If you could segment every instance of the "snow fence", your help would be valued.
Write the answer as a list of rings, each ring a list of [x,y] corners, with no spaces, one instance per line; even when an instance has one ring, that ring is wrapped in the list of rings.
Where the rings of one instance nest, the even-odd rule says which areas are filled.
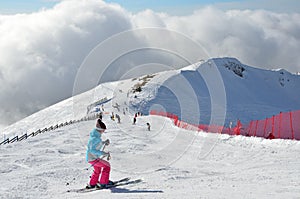
[[[277,115],[272,116],[272,117],[261,120],[253,120],[246,124],[242,124],[238,119],[236,126],[232,128],[224,127],[225,126],[212,125],[200,124],[196,125],[194,124],[190,124],[180,120],[178,116],[174,114],[170,113],[153,110],[151,110],[149,115],[155,115],[167,117],[173,120],[175,125],[183,129],[209,132],[216,133],[234,135],[254,136],[258,137],[262,137],[270,139],[278,138],[285,139],[291,139],[300,140],[300,110],[283,113],[281,112]]]
[[[71,120],[68,122],[66,122],[58,124],[48,127],[47,127],[43,129],[38,129],[38,130],[33,132],[29,134],[26,133],[20,136],[15,136],[12,138],[8,138],[3,140],[0,144],[1,145],[9,144],[12,143],[17,142],[28,139],[28,138],[36,136],[36,135],[51,131],[52,131],[59,128],[73,124],[84,121],[93,120],[100,117],[100,113],[96,113],[84,117],[78,120]]]

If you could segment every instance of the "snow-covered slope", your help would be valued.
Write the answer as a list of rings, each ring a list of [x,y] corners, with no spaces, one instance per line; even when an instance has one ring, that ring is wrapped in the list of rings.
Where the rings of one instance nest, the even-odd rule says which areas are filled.
[[[162,110],[176,114],[185,121],[195,124],[204,124],[215,123],[221,125],[227,125],[231,122],[236,122],[239,118],[244,124],[252,120],[263,119],[282,112],[300,109],[300,94],[299,90],[300,82],[300,76],[288,72],[282,69],[274,71],[261,69],[248,66],[241,63],[236,59],[232,58],[214,58],[201,63],[197,63],[186,68],[171,77],[161,84],[157,90],[155,97],[146,103],[142,100],[135,103],[135,108],[146,114],[154,107],[161,107]],[[139,95],[141,99],[145,95],[142,91]]]
[[[159,109],[179,114],[184,119],[197,119],[199,110],[201,120],[205,120],[210,112],[217,113],[225,108],[221,104],[229,105],[225,112],[226,117],[236,114],[247,119],[251,117],[272,113],[282,108],[298,108],[297,98],[299,93],[295,92],[300,78],[285,71],[265,71],[240,64],[236,59],[214,59],[193,65],[180,71],[170,71],[122,81],[102,84],[94,89],[54,105],[34,114],[7,128],[6,131],[15,134],[20,134],[73,119],[78,119],[87,115],[87,106],[103,98],[112,99],[104,104],[104,120],[108,128],[106,136],[112,142],[106,149],[111,152],[111,179],[114,180],[129,176],[134,179],[143,178],[143,183],[83,194],[70,193],[66,190],[84,187],[89,180],[92,170],[85,161],[85,151],[89,132],[95,127],[95,121],[80,122],[32,137],[23,141],[0,146],[0,198],[144,198],[275,198],[297,198],[300,194],[300,176],[299,163],[300,142],[291,140],[267,140],[260,138],[211,134],[189,131],[177,128],[169,119],[156,116],[138,116],[136,125],[132,125],[133,114],[138,110],[146,113],[152,109]],[[121,124],[109,119],[112,112],[121,116]],[[147,130],[146,122],[151,123],[151,131]],[[284,101],[284,97],[279,95],[288,96],[289,104]],[[213,117],[217,122],[222,114]],[[251,96],[254,91],[259,95]],[[206,94],[213,94],[213,99]],[[212,107],[213,112],[206,108]]]
[[[103,119],[108,128],[104,138],[110,138],[111,144],[105,149],[111,152],[111,179],[114,180],[129,176],[133,179],[143,178],[143,183],[83,194],[70,193],[66,190],[84,187],[93,171],[85,161],[85,153],[88,134],[95,125],[95,121],[81,122],[52,131],[41,134],[23,141],[5,145],[1,145],[0,186],[0,199],[31,198],[119,198],[173,198],[177,199],[188,198],[229,198],[233,199],[248,198],[296,198],[300,195],[299,166],[300,142],[289,140],[267,140],[260,138],[211,134],[189,131],[175,127],[170,120],[156,116],[146,116],[138,117],[136,125],[132,125],[132,115],[126,111],[124,115],[112,107],[112,100],[103,106],[107,113]],[[121,115],[121,124],[111,120],[109,114],[113,111]],[[68,107],[69,101],[61,102],[61,107]],[[151,131],[147,131],[146,122],[151,123]],[[48,113],[53,114],[58,110],[49,108]],[[66,110],[65,115],[61,114],[59,119],[63,120],[68,114]],[[47,126],[47,120],[43,120],[40,125]],[[36,124],[34,119],[31,124]]]
[[[148,115],[150,110],[160,110],[173,113],[179,116],[181,120],[194,124],[215,124],[228,126],[231,121],[234,125],[238,118],[243,124],[253,120],[263,119],[282,112],[300,109],[300,93],[299,91],[300,79],[299,75],[292,74],[282,69],[272,71],[256,68],[242,64],[236,58],[214,58],[194,64],[180,70],[176,70],[147,75],[143,77],[102,84],[89,91],[54,105],[28,117],[4,129],[4,134],[15,135],[33,131],[46,126],[41,126],[43,120],[48,120],[48,126],[57,124],[74,119],[78,119],[86,115],[86,107],[99,99],[107,97],[112,100],[113,105],[118,105],[121,110],[129,108],[129,111],[142,113]],[[58,110],[53,113],[48,110]]]

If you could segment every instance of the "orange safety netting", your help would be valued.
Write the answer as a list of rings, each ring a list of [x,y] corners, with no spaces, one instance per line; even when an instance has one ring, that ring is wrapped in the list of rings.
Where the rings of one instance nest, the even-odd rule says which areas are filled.
[[[210,125],[202,124],[196,125],[187,123],[179,120],[177,115],[170,113],[162,112],[153,110],[149,112],[152,115],[157,115],[167,117],[173,120],[175,125],[181,128],[192,130],[201,130],[207,132],[219,133],[232,135],[236,135],[253,136],[262,137],[270,139],[278,138],[287,139],[293,139],[300,140],[300,110],[283,113],[282,112],[277,115],[272,116],[271,118],[267,118],[262,120],[253,120],[246,124],[242,124],[239,119],[235,127],[231,128],[215,125]]]

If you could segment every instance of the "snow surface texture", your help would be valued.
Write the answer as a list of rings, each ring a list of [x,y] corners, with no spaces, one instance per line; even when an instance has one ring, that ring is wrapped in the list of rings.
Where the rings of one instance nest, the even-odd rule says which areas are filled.
[[[168,96],[166,92],[164,98],[149,106],[148,103],[157,99],[163,84],[167,84],[172,79],[193,81],[177,76],[187,72],[192,78],[194,70],[203,70],[202,74],[209,67],[214,67],[208,62],[188,67],[185,71],[171,71],[129,80],[102,84],[92,90],[61,102],[42,111],[36,113],[9,127],[11,134],[28,132],[73,119],[79,119],[87,114],[87,106],[100,99],[113,99],[104,105],[105,113],[103,119],[108,128],[105,138],[110,138],[111,144],[105,149],[111,152],[111,179],[115,180],[125,177],[129,177],[133,179],[142,178],[143,183],[83,194],[73,193],[67,193],[67,190],[84,187],[93,171],[85,161],[85,151],[89,133],[95,127],[95,121],[82,122],[41,134],[23,141],[5,145],[1,145],[0,190],[0,198],[156,198],[298,198],[300,194],[300,145],[298,141],[288,140],[268,140],[260,138],[223,135],[189,131],[175,127],[169,119],[157,116],[138,116],[136,125],[132,124],[133,114],[141,107],[159,108],[173,112],[171,108],[176,110],[177,104],[170,101],[167,108],[162,104],[175,95]],[[241,92],[245,86],[242,81],[251,81],[253,88],[265,87],[257,83],[262,79],[266,79],[265,84],[269,82],[268,86],[269,90],[273,90],[283,89],[282,94],[290,95],[290,100],[289,108],[298,103],[292,103],[299,93],[289,94],[298,89],[294,84],[299,85],[299,77],[281,70],[277,71],[264,71],[241,65],[229,64],[228,59],[216,60],[228,65],[219,70],[226,83],[226,74],[234,86],[241,86]],[[270,104],[258,103],[266,113],[273,113],[276,102],[284,107],[288,105],[283,101],[281,96],[276,97],[270,92],[274,99]],[[187,98],[175,94],[178,103],[187,108],[186,104],[190,104],[191,100],[198,99],[197,95]],[[244,115],[248,115],[256,106],[248,101],[250,105],[243,107]],[[249,90],[236,94],[231,99],[241,98],[247,100],[243,95],[250,97]],[[110,120],[111,112],[118,113],[121,117],[121,123]],[[277,77],[281,77],[282,71],[286,83],[282,87]],[[151,131],[147,130],[146,122],[151,123]],[[250,78],[252,73],[261,78],[254,79]],[[181,92],[192,93],[188,89]],[[192,89],[197,83],[191,83]],[[179,83],[177,81],[178,88],[182,88]],[[277,81],[278,85],[272,85]]]

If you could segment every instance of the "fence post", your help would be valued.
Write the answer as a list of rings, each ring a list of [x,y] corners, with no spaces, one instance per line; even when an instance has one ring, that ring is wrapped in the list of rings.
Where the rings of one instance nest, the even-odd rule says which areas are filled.
[[[292,133],[292,139],[294,139],[294,132],[292,122],[292,113],[291,110],[289,116],[290,114],[290,125]]]
[[[241,124],[239,119],[238,118],[236,126],[234,128],[234,135],[240,135]]]
[[[275,116],[273,114],[272,119],[272,133],[274,136],[274,124]]]
[[[266,118],[264,126],[264,132],[263,137],[265,137],[266,129],[267,124],[268,120],[268,118]]]
[[[8,143],[12,143],[19,140],[18,135],[14,137],[15,138],[10,139]]]
[[[278,134],[278,138],[281,138],[281,130],[282,116],[282,112],[280,112],[279,117],[279,125]]]
[[[248,133],[247,131],[248,136],[251,136],[251,132],[253,121],[251,121],[248,129]]]
[[[9,143],[9,138],[8,138],[4,140],[0,143],[0,145],[4,144],[2,145],[7,144]]]
[[[254,134],[254,136],[256,136],[258,123],[258,120],[256,120],[256,124]]]

